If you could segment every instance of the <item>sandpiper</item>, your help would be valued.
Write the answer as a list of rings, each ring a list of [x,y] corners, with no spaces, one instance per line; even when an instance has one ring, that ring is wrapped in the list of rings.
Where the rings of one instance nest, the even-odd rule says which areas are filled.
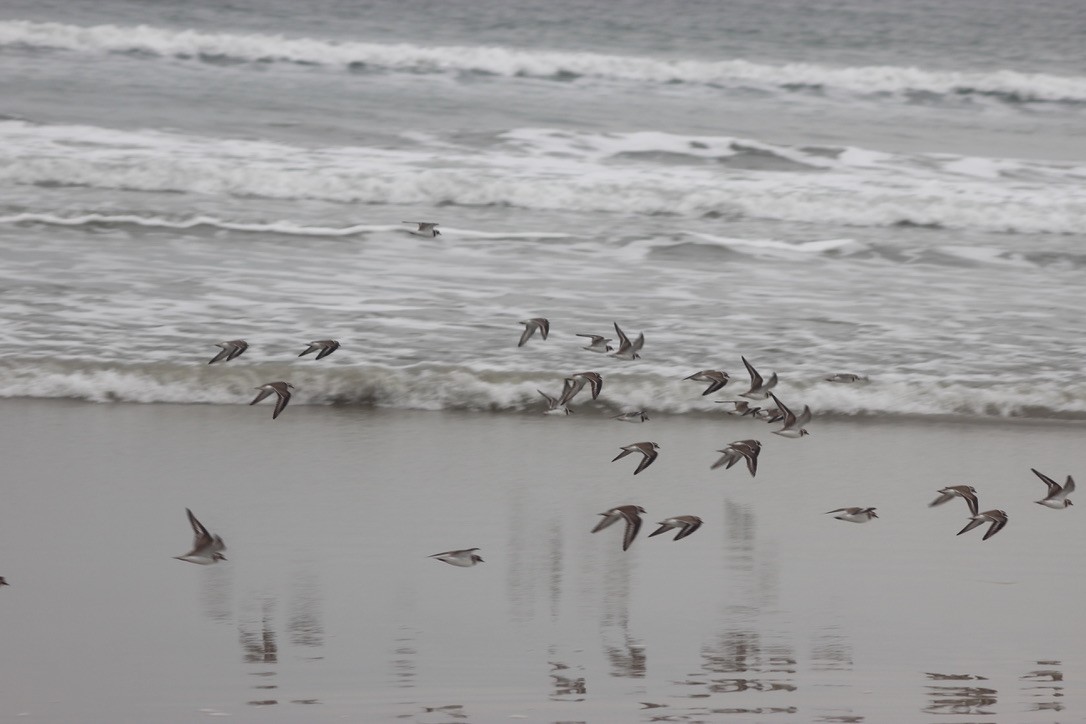
[[[634,475],[639,473],[655,461],[658,455],[658,450],[660,446],[654,442],[639,442],[620,447],[623,451],[614,458],[612,462],[616,461],[632,453],[641,453],[644,457],[635,470]]]
[[[294,387],[292,384],[282,381],[268,383],[256,388],[260,391],[253,401],[249,404],[254,405],[266,398],[273,393],[277,395],[277,399],[273,414],[273,420],[276,419],[287,405],[291,397],[290,389]]]
[[[572,400],[584,387],[586,384],[590,384],[591,394],[593,400],[597,399],[602,389],[603,381],[601,376],[596,372],[588,371],[590,372],[573,373],[570,377],[566,378],[563,393],[559,400],[559,404],[565,404]]]
[[[676,528],[679,529],[673,540],[679,540],[690,535],[698,529],[702,524],[702,519],[696,516],[686,515],[681,515],[668,518],[658,523],[660,527],[648,537],[652,537]]]
[[[967,485],[956,485],[954,486],[949,486],[939,490],[940,496],[930,503],[928,507],[934,507],[940,505],[949,501],[955,497],[960,497],[964,499],[969,508],[971,515],[978,515],[979,503],[975,489],[971,486]]]
[[[467,549],[449,551],[431,555],[429,557],[434,558],[452,565],[460,567],[470,567],[485,561],[480,556],[475,553],[480,548],[471,548]]]
[[[634,410],[632,411],[627,411],[614,416],[611,419],[633,423],[639,423],[647,421],[650,419],[644,410]]]
[[[702,393],[703,396],[708,395],[721,389],[729,382],[730,378],[726,372],[719,370],[702,370],[683,379],[686,380],[692,380],[711,383]]]
[[[246,341],[240,339],[216,343],[216,346],[221,348],[220,352],[207,363],[211,364],[222,361],[229,361],[234,359],[246,351],[249,345]]]
[[[641,520],[640,515],[646,512],[642,507],[633,505],[618,506],[600,514],[603,518],[590,532],[596,533],[606,528],[619,520],[624,520],[626,525],[623,541],[623,551],[627,550],[635,538],[641,526]]]
[[[640,359],[639,353],[643,346],[644,342],[644,334],[640,333],[636,341],[631,342],[627,336],[615,322],[614,327],[619,340],[619,348],[611,355],[618,358],[632,360]]]
[[[314,352],[318,352],[314,360],[319,360],[329,355],[340,347],[340,343],[336,340],[328,339],[309,342],[307,348],[297,356],[301,357]]]
[[[761,442],[752,438],[731,443],[723,449],[716,451],[722,453],[722,457],[712,465],[710,469],[716,469],[722,466],[728,469],[737,463],[740,459],[745,459],[748,470],[752,477],[756,477],[758,457],[761,449]]]
[[[442,234],[435,227],[440,224],[433,222],[407,221],[403,221],[404,224],[416,224],[418,229],[410,233],[424,236],[435,237]]]
[[[194,532],[193,550],[183,555],[174,557],[177,559],[202,565],[209,565],[221,560],[227,560],[221,551],[225,550],[226,546],[220,536],[210,534],[206,527],[194,516],[190,509],[186,508],[187,515]]]
[[[746,400],[716,400],[717,404],[731,404],[735,407],[731,410],[725,410],[726,414],[732,415],[743,416],[750,415],[757,418],[762,410],[760,407],[752,407]]]
[[[518,347],[525,345],[531,336],[538,330],[543,340],[547,339],[549,332],[549,320],[545,318],[533,318],[518,322],[526,326],[519,340]]]
[[[825,381],[837,383],[849,383],[864,382],[868,381],[868,377],[850,373],[836,373],[824,378]]]
[[[751,382],[750,390],[739,395],[751,399],[763,399],[768,397],[770,390],[777,385],[778,379],[775,371],[771,376],[768,381],[764,380],[754,367],[743,357],[741,358],[750,376]]]
[[[608,343],[614,340],[600,335],[578,333],[576,336],[582,336],[590,339],[589,345],[581,349],[583,349],[599,353],[604,353],[611,352],[614,348]]]
[[[1075,490],[1075,483],[1072,477],[1068,475],[1065,483],[1062,487],[1052,479],[1036,470],[1031,468],[1032,472],[1040,478],[1048,486],[1048,492],[1045,498],[1035,502],[1046,507],[1056,509],[1062,509],[1072,505],[1072,501],[1066,497]]]
[[[810,433],[803,427],[811,420],[812,414],[809,406],[805,405],[803,411],[798,417],[770,391],[769,395],[777,405],[781,414],[783,425],[781,429],[772,432],[783,437],[793,438],[797,438],[808,435]]]
[[[558,398],[553,397],[537,389],[538,394],[544,397],[548,403],[548,407],[543,414],[554,415],[568,415],[573,413],[573,409],[563,402]],[[563,389],[563,397],[569,388],[568,380]]]
[[[846,507],[828,511],[827,514],[836,513],[840,513],[840,515],[834,515],[835,519],[856,523],[865,523],[878,516],[875,512],[876,508]]]
[[[981,540],[986,540],[998,532],[1006,525],[1008,517],[1005,511],[999,510],[989,510],[972,516],[971,521],[956,535],[960,535],[973,529],[987,522],[992,524]]]

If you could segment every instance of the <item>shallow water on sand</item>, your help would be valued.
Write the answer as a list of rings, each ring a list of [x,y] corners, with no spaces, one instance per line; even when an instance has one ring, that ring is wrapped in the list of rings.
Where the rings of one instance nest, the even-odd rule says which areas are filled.
[[[4,400],[0,408],[5,445],[5,501],[0,516],[0,572],[12,584],[0,592],[0,721],[187,721],[219,715],[249,721],[677,721],[1064,721],[1086,717],[1086,660],[1079,621],[1085,536],[1075,508],[1054,512],[1031,503],[1044,493],[1030,466],[1060,479],[1073,469],[1081,425],[816,420],[809,438],[785,441],[751,420],[660,416],[638,427],[606,420],[585,404],[572,418],[292,406],[273,424],[269,409],[234,406],[126,405]],[[929,510],[939,486],[975,484],[984,508],[1007,510],[1008,527],[986,542],[980,530],[956,537],[967,516],[960,500]],[[205,568],[173,560],[191,543],[184,507],[226,540],[228,562]],[[591,535],[598,513],[618,504],[641,504],[648,512],[640,536],[624,554],[619,525]],[[759,472],[709,470],[723,444],[751,436],[764,441]],[[706,524],[688,539],[648,538],[658,520],[678,514],[700,515]],[[633,459],[609,462],[623,443],[658,441],[659,460],[635,478]],[[431,553],[477,545],[486,563],[464,570],[427,558]],[[863,526],[834,520],[824,511],[850,505],[877,506],[881,518]]]

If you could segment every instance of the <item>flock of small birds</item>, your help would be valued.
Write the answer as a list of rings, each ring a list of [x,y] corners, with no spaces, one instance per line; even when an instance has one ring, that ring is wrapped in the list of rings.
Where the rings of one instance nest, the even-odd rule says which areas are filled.
[[[725,413],[782,425],[771,433],[794,440],[807,436],[812,413],[806,404],[798,416],[773,392],[779,381],[776,372],[765,379],[745,357],[740,357],[751,381],[748,389],[737,396],[747,399],[714,401],[731,406]],[[980,511],[976,490],[970,485],[954,485],[938,490],[939,495],[928,507],[939,506],[959,496],[967,503],[971,517],[958,536],[986,523],[990,526],[981,540],[986,540],[1004,528],[1009,517],[1003,509]],[[592,400],[597,399],[605,383],[598,371],[578,372],[564,378],[561,394],[554,396],[538,391],[548,404],[543,414],[568,415],[574,412],[569,403],[588,386]],[[204,566],[227,560],[223,553],[226,547],[222,537],[211,533],[187,507],[186,514],[195,535],[191,551],[174,558]],[[632,341],[615,322],[618,348],[611,346],[612,339],[599,334],[577,333],[590,341],[583,349],[627,360],[638,360],[645,341],[643,332]],[[620,505],[605,511],[591,533],[597,533],[620,521],[624,521],[623,550],[627,550],[639,534],[645,509],[636,505]],[[762,444],[758,439],[743,439],[726,445],[709,469],[730,468],[743,460],[750,475],[756,477]],[[1075,482],[1069,474],[1063,486],[1036,469],[1030,469],[1047,487],[1046,497],[1035,502],[1048,508],[1063,509],[1073,504],[1068,496],[1075,491]],[[654,441],[641,441],[622,446],[612,462],[634,454],[642,456],[632,474],[637,475],[658,460],[660,446]],[[249,405],[254,405],[275,394],[277,399],[271,419],[277,419],[289,402],[293,385],[285,381],[272,381],[257,387],[258,393]],[[695,515],[676,515],[657,522],[659,527],[650,537],[676,530],[675,541],[695,533],[704,521]],[[682,379],[709,384],[701,395],[714,394],[733,381],[725,370],[702,370]],[[475,548],[439,552],[429,557],[459,567],[470,567],[484,561]],[[838,520],[864,524],[878,517],[875,507],[843,507],[826,512]],[[243,339],[215,343],[221,349],[207,364],[227,363],[243,355],[250,345]],[[522,347],[537,334],[544,341],[550,333],[550,320],[539,317],[520,321],[524,328],[517,346]],[[336,339],[310,341],[298,357],[314,354],[319,361],[341,348]],[[644,410],[626,410],[611,419],[632,423],[643,423],[650,419]],[[867,377],[849,373],[836,373],[823,378],[828,382],[848,384],[866,382]],[[404,222],[418,225],[418,233],[437,237],[440,233],[431,222]],[[1,576],[0,586],[10,585]],[[762,400],[762,407],[751,403]]]
[[[772,433],[782,437],[796,439],[807,436],[813,413],[807,404],[797,416],[774,392],[779,380],[775,372],[766,378],[744,357],[740,357],[750,380],[749,388],[736,396],[746,399],[714,401],[730,406],[726,414],[782,425]],[[957,485],[943,488],[930,506],[940,505],[960,496],[969,505],[970,519],[958,536],[989,522],[984,541],[1006,526],[1008,516],[1004,510],[979,511],[978,497],[973,486]],[[545,415],[572,415],[571,401],[587,387],[593,401],[599,397],[605,380],[597,371],[585,371],[564,378],[562,390],[556,397],[537,389],[546,402]],[[225,560],[223,538],[210,533],[188,508],[186,513],[195,535],[192,550],[176,559],[203,565]],[[590,342],[582,349],[627,360],[638,360],[645,341],[643,332],[633,340],[614,322],[618,347],[611,346],[612,339],[600,334],[576,333]],[[750,475],[756,477],[762,444],[757,438],[734,441],[717,451],[722,455],[709,469],[729,469],[743,460]],[[623,551],[627,550],[639,534],[645,509],[629,504],[608,509],[591,532],[597,533],[620,521],[624,522]],[[1062,486],[1034,468],[1033,472],[1047,485],[1048,495],[1036,503],[1059,510],[1073,504],[1067,497],[1076,487],[1070,474]],[[680,540],[696,532],[704,521],[696,515],[677,515],[660,520],[650,537],[676,530],[673,540]],[[653,441],[641,441],[622,446],[612,463],[632,454],[641,456],[633,474],[637,475],[658,460],[660,445]],[[272,416],[275,420],[287,406],[294,386],[284,380],[261,384],[251,406],[274,394],[278,397]],[[682,379],[708,384],[701,396],[717,393],[734,380],[726,371],[708,369]],[[476,547],[435,553],[429,557],[461,568],[484,562]],[[517,344],[521,348],[536,336],[546,341],[550,333],[550,321],[540,316],[520,321],[524,328]],[[875,507],[843,507],[826,512],[838,520],[864,524],[878,517]],[[237,339],[215,344],[221,350],[208,364],[232,361],[243,354],[249,346],[245,340]],[[337,339],[311,341],[298,357],[316,353],[315,360],[321,360],[341,347]],[[628,410],[612,417],[617,421],[642,424],[650,419],[644,410]],[[828,382],[846,384],[867,382],[867,377],[851,373],[836,373],[823,378]],[[435,222],[404,222],[418,224],[418,233],[436,236]]]

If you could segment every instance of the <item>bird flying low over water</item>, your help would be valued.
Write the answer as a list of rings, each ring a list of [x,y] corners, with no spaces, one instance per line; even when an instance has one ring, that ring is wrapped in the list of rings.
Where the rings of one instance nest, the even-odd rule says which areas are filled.
[[[544,397],[548,403],[548,407],[543,414],[554,415],[568,415],[573,413],[573,409],[571,408],[559,398],[553,397],[542,391],[537,389],[538,394]],[[563,398],[569,387],[568,379],[563,389]]]
[[[610,419],[634,423],[639,423],[647,421],[650,419],[644,410],[634,410],[632,411],[627,411],[614,416]]]
[[[637,339],[633,343],[615,322],[614,327],[619,340],[619,348],[610,355],[622,359],[633,360],[640,359],[640,352],[644,343],[644,334],[640,333]]]
[[[1052,479],[1036,470],[1031,468],[1032,472],[1040,478],[1045,483],[1048,488],[1048,492],[1045,498],[1035,502],[1046,507],[1057,509],[1062,509],[1072,505],[1072,501],[1066,497],[1075,490],[1075,483],[1073,479],[1069,474],[1067,477],[1065,483],[1062,487]]]
[[[868,377],[850,373],[836,373],[825,377],[825,381],[837,383],[847,383],[866,382],[868,381]]]
[[[840,515],[834,515],[835,519],[856,523],[865,523],[878,516],[875,512],[876,508],[871,507],[867,508],[853,507],[847,507],[826,512],[827,514],[836,513],[840,513]]]
[[[294,385],[281,381],[267,383],[257,388],[260,391],[253,401],[248,404],[254,405],[266,398],[273,393],[277,395],[277,399],[273,414],[273,420],[276,419],[287,405],[291,397],[290,389],[293,389]]]
[[[787,407],[770,391],[769,395],[777,405],[780,412],[783,425],[781,429],[772,432],[783,437],[794,438],[798,438],[810,434],[804,427],[811,420],[812,414],[809,406],[804,405],[803,413],[798,417]]]
[[[661,527],[647,537],[652,537],[677,528],[678,531],[673,540],[679,540],[690,535],[698,529],[702,524],[702,519],[696,516],[684,515],[667,518],[657,524]]]
[[[411,233],[424,236],[435,237],[442,234],[435,227],[440,224],[433,222],[409,221],[403,221],[404,224],[413,224],[417,225],[417,229]]]
[[[216,343],[216,346],[221,348],[220,352],[207,363],[211,364],[222,361],[229,361],[234,359],[246,351],[249,345],[246,341],[240,339]]]
[[[640,506],[628,505],[618,506],[600,514],[603,518],[590,532],[596,533],[606,528],[619,520],[625,520],[625,529],[622,547],[624,551],[628,549],[640,529],[642,521],[639,514],[647,512]]]
[[[715,400],[719,404],[731,404],[735,407],[731,410],[725,410],[726,414],[732,415],[743,416],[750,415],[757,418],[762,410],[760,407],[752,407],[746,400]]]
[[[612,340],[601,335],[587,334],[579,333],[575,336],[582,336],[590,339],[589,345],[581,349],[583,349],[599,353],[604,353],[611,352],[614,348],[609,344]]]
[[[532,335],[538,330],[543,340],[547,339],[549,332],[549,320],[545,318],[533,318],[518,322],[526,326],[519,340],[518,347],[524,346]]]
[[[480,556],[475,553],[479,548],[468,549],[449,551],[431,555],[430,557],[458,567],[470,567],[485,561]]]
[[[314,360],[319,360],[329,355],[335,351],[340,347],[340,343],[336,340],[327,339],[309,342],[307,348],[297,356],[299,357],[307,355],[314,352],[318,352]]]
[[[190,509],[186,508],[186,512],[191,526],[194,532],[194,540],[192,550],[181,556],[175,556],[176,559],[203,565],[209,565],[221,560],[227,560],[222,552],[226,547],[220,536],[210,534],[206,527],[194,516]]]
[[[951,500],[955,497],[960,497],[965,501],[969,508],[971,516],[978,515],[979,503],[975,490],[972,486],[964,485],[956,485],[954,486],[949,486],[939,490],[940,496],[930,503],[928,507],[934,507],[945,503]]]
[[[729,382],[730,378],[726,372],[719,370],[702,370],[683,379],[710,383],[708,387],[703,391],[702,395],[705,396],[717,391],[722,388]]]
[[[641,453],[644,457],[635,470],[634,475],[639,473],[653,463],[658,455],[658,450],[660,446],[654,442],[640,442],[620,447],[622,452],[613,459],[612,462],[616,461],[632,453]]]
[[[972,516],[971,521],[956,535],[960,535],[973,529],[985,523],[991,523],[990,527],[981,540],[986,540],[1000,531],[1006,525],[1008,518],[1006,512],[999,510],[989,510]]]
[[[722,457],[713,464],[710,469],[716,469],[722,466],[728,469],[734,465],[740,460],[745,460],[749,471],[752,477],[756,476],[758,460],[761,448],[760,440],[748,439],[731,443],[723,449],[716,451],[722,453]]]
[[[769,391],[777,385],[778,381],[777,375],[774,371],[768,381],[763,378],[745,357],[741,357],[750,377],[751,381],[750,390],[739,395],[751,399],[763,399],[769,396]]]
[[[562,395],[559,400],[559,404],[565,404],[569,402],[583,389],[586,384],[590,385],[592,400],[597,399],[602,389],[603,381],[602,376],[595,372],[590,371],[588,372],[575,373],[566,378]]]

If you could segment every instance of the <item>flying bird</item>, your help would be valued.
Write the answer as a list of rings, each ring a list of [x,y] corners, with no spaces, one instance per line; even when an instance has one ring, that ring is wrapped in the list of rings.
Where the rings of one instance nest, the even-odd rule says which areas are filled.
[[[643,346],[644,342],[644,334],[640,333],[637,339],[632,342],[620,328],[616,322],[614,325],[619,341],[619,348],[611,355],[618,358],[632,360],[640,359],[639,353]]]
[[[1036,475],[1046,484],[1048,491],[1046,497],[1041,500],[1035,502],[1046,507],[1056,509],[1062,509],[1072,505],[1072,501],[1066,497],[1075,490],[1075,483],[1072,477],[1068,475],[1065,483],[1062,487],[1052,479],[1036,470],[1031,468],[1032,472]]]
[[[340,343],[335,340],[328,339],[309,342],[309,346],[297,356],[304,356],[314,352],[318,352],[314,360],[319,360],[329,355],[340,347]]]
[[[836,513],[840,513],[840,515],[834,515],[835,519],[856,523],[865,523],[878,516],[875,512],[876,508],[871,507],[867,508],[853,507],[847,507],[828,511],[827,514]]]
[[[646,413],[642,410],[635,410],[621,413],[612,417],[611,419],[633,423],[639,423],[647,421],[650,419]]]
[[[691,380],[711,383],[702,393],[703,396],[708,395],[721,389],[729,382],[730,378],[727,372],[719,370],[702,370],[683,379],[686,380]]]
[[[407,221],[403,221],[404,224],[416,224],[418,228],[411,233],[424,236],[435,237],[442,234],[435,227],[440,224],[433,222]]]
[[[798,438],[810,434],[804,427],[811,420],[812,414],[809,406],[805,405],[801,415],[798,417],[788,408],[770,391],[769,395],[777,405],[782,417],[783,425],[781,429],[772,431],[773,433],[783,437],[794,438]]]
[[[568,415],[573,413],[573,409],[569,407],[559,398],[553,397],[537,389],[538,394],[544,397],[548,403],[548,407],[543,414],[554,415]],[[563,397],[569,388],[568,380],[563,389]]]
[[[566,378],[562,395],[559,400],[560,404],[565,404],[569,402],[583,389],[586,384],[590,385],[592,400],[597,399],[602,389],[603,383],[602,377],[596,372],[588,371],[590,372],[575,373]]]
[[[596,533],[621,520],[625,520],[625,531],[623,541],[623,551],[627,550],[632,543],[640,529],[642,521],[639,514],[647,512],[640,506],[628,505],[622,505],[599,514],[603,517],[591,532]]]
[[[960,535],[973,529],[985,523],[991,523],[990,527],[981,540],[986,540],[997,533],[1006,525],[1008,517],[1005,511],[999,510],[989,510],[972,516],[970,522],[956,535]]]
[[[702,519],[696,516],[684,515],[668,518],[658,523],[660,527],[648,537],[652,537],[661,534],[673,529],[679,529],[673,540],[679,540],[690,535],[698,529],[702,524]]]
[[[975,489],[971,486],[965,485],[957,485],[955,486],[949,486],[939,490],[940,496],[930,503],[928,507],[934,507],[945,503],[951,500],[955,497],[960,497],[965,501],[969,508],[971,516],[978,515],[979,503]]]
[[[599,353],[605,353],[610,352],[614,349],[609,343],[613,340],[600,335],[578,333],[576,336],[582,336],[590,339],[589,345],[581,349],[583,349]]]
[[[526,326],[519,340],[518,347],[524,346],[532,335],[538,330],[543,340],[547,339],[549,332],[549,320],[545,318],[533,318],[518,322]]]
[[[616,461],[632,453],[641,453],[644,457],[635,470],[634,475],[639,473],[655,461],[658,455],[658,450],[660,446],[654,442],[640,442],[620,447],[622,452],[615,457],[612,462]]]
[[[211,364],[222,361],[229,361],[234,359],[246,351],[249,345],[246,341],[240,339],[216,343],[215,346],[220,347],[221,351],[207,363]]]
[[[480,556],[475,553],[479,548],[468,549],[449,551],[431,555],[430,557],[458,567],[470,567],[485,561]]]
[[[267,383],[257,388],[260,391],[253,401],[248,404],[254,405],[266,398],[273,393],[277,395],[277,399],[273,414],[273,420],[276,419],[287,405],[291,397],[290,389],[293,389],[294,385],[281,381]]]
[[[209,565],[221,560],[227,560],[221,552],[227,548],[220,536],[210,534],[206,527],[196,518],[190,509],[186,508],[186,512],[191,526],[194,532],[194,540],[192,550],[181,556],[175,556],[176,559],[203,565]]]
[[[758,460],[762,444],[757,440],[749,439],[734,442],[717,452],[722,453],[722,457],[713,464],[709,469],[716,469],[722,466],[728,469],[734,465],[740,460],[745,460],[748,470],[752,477],[756,476]]]
[[[752,399],[763,399],[768,397],[770,390],[777,385],[778,379],[775,371],[771,376],[768,381],[763,378],[745,357],[741,357],[751,379],[751,385],[748,391],[740,394],[740,396]]]

